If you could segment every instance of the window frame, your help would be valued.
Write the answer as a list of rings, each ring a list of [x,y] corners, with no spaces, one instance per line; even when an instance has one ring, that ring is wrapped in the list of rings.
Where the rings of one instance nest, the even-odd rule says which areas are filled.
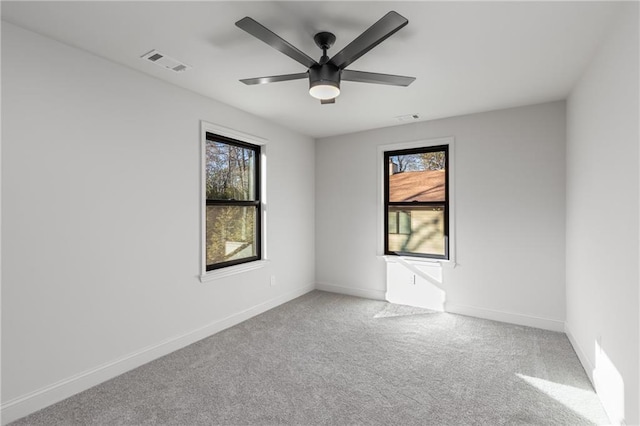
[[[397,257],[404,258],[408,260],[413,259],[428,262],[434,262],[455,267],[456,263],[455,190],[455,140],[453,136],[378,145],[378,165],[377,169],[378,183],[377,255],[382,259],[389,259]],[[445,234],[445,256],[439,255],[424,255],[417,253],[391,252],[387,251],[388,245],[388,178],[389,168],[387,152],[399,153],[423,152],[429,148],[447,146],[446,192],[447,196],[447,208],[445,214],[446,229]],[[418,203],[406,203],[413,206]],[[436,151],[442,149],[431,149]]]
[[[266,203],[266,182],[267,178],[266,165],[267,140],[260,137],[201,120],[201,140],[200,144],[201,168],[201,189],[200,193],[201,213],[200,229],[201,245],[200,273],[199,278],[201,282],[205,282],[263,267],[268,263],[266,237],[267,214]],[[207,248],[206,231],[207,205],[252,205],[256,207],[256,256],[216,264],[215,268],[207,266],[206,252]],[[256,182],[254,200],[245,201],[229,200],[208,202],[206,191],[206,148],[208,140],[216,140],[249,149],[256,147],[257,152],[254,171]],[[208,134],[214,135],[214,139],[208,139]]]
[[[260,146],[244,142],[210,132],[206,132],[206,142],[218,142],[244,149],[250,150],[254,152],[254,168],[253,172],[254,186],[253,190],[254,194],[252,200],[236,200],[232,199],[228,200],[213,199],[205,198],[205,202],[206,206],[222,206],[253,207],[256,209],[255,214],[255,255],[243,258],[210,264],[206,264],[206,272],[210,271],[254,261],[261,259],[261,205],[260,200],[261,196],[260,185]]]
[[[384,187],[385,229],[388,231],[384,233],[384,251],[385,255],[392,255],[411,256],[427,258],[449,260],[449,181],[448,177],[449,171],[448,163],[449,157],[449,149],[448,145],[439,145],[419,148],[412,148],[390,151],[384,151]],[[390,182],[389,165],[391,157],[405,155],[418,154],[445,151],[445,201],[390,201],[389,196]],[[392,207],[407,208],[424,207],[440,207],[442,206],[444,210],[444,255],[430,253],[404,252],[389,250],[389,234],[388,230],[389,220],[389,209]]]

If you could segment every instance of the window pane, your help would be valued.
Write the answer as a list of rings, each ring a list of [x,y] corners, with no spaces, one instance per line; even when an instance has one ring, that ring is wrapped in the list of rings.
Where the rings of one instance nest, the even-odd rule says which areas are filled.
[[[397,212],[398,216],[398,233],[403,234],[411,234],[411,211],[406,211],[401,211]]]
[[[444,206],[431,207],[423,206],[421,207],[389,207],[389,217],[398,214],[399,217],[400,233],[389,233],[388,238],[388,248],[390,252],[440,255],[445,256],[444,215]]]
[[[446,156],[445,151],[389,156],[389,202],[397,202],[416,201],[445,202]]]
[[[398,233],[398,216],[397,212],[389,212],[388,215],[388,231],[390,234],[394,234]]]
[[[256,154],[254,150],[219,142],[207,140],[206,147],[206,185],[207,199],[226,200],[255,200],[256,195],[254,178],[255,174]]]
[[[233,206],[215,206],[207,205],[206,210],[206,232],[207,248],[206,259],[207,265],[252,257],[256,256],[256,215],[257,207]]]

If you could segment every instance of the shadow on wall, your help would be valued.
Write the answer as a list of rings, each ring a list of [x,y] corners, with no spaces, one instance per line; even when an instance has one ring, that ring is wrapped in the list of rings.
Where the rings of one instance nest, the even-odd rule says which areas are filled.
[[[387,283],[386,300],[392,303],[419,307],[441,312],[445,312],[446,293],[442,286],[442,266],[438,263],[414,261],[409,261],[398,256],[386,257]]]

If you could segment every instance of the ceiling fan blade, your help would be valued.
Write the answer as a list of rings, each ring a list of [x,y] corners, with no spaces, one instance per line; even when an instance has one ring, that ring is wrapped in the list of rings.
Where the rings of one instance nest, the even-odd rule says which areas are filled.
[[[416,78],[412,77],[393,75],[358,71],[352,70],[343,70],[341,76],[341,81],[348,81],[368,83],[381,84],[397,86],[403,86],[405,87],[411,84]]]
[[[308,72],[303,72],[305,73],[300,73],[283,75],[271,76],[254,78],[244,79],[239,80],[247,85],[265,84],[268,83],[287,81],[293,80],[304,79],[308,78]]]
[[[246,17],[238,21],[237,21],[235,25],[267,44],[305,66],[305,67],[309,68],[318,63],[310,57],[256,21],[249,17]]]
[[[329,60],[340,69],[344,69],[363,55],[372,49],[406,25],[408,24],[408,20],[395,11],[391,11],[375,23],[349,44]]]
[[[330,98],[332,99],[327,99],[321,100],[321,104],[323,105],[328,104],[334,104],[335,102],[335,98]]]

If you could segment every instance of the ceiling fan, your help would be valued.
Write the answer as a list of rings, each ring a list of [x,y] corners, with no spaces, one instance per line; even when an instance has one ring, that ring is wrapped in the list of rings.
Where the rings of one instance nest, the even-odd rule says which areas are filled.
[[[321,104],[332,104],[340,93],[340,81],[349,81],[400,86],[406,87],[414,81],[415,77],[402,76],[358,71],[344,69],[369,51],[408,24],[408,20],[396,12],[392,10],[375,23],[339,52],[330,59],[327,55],[327,51],[334,43],[336,39],[335,35],[329,32],[320,32],[314,35],[315,44],[323,51],[321,59],[316,61],[250,17],[246,17],[236,22],[236,26],[262,41],[308,68],[307,72],[246,79],[239,80],[248,85],[261,84],[309,78],[309,95],[321,100]]]

